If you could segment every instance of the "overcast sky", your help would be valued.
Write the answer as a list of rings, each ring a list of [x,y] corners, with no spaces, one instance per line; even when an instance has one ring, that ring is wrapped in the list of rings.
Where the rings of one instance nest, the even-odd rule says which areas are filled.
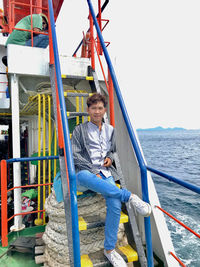
[[[200,128],[200,120],[199,118],[200,110],[200,18],[199,14],[200,8],[200,1],[170,0],[166,1],[158,0],[151,1],[147,0],[140,1],[128,0],[123,1],[117,0],[110,0],[109,5],[103,14],[103,18],[111,20],[104,32],[105,41],[110,41],[111,43],[108,49],[117,74],[118,81],[130,116],[133,116],[136,128],[141,128],[152,127],[160,125],[164,127],[173,127],[178,126],[188,128]],[[63,9],[57,24],[57,29],[59,36],[60,52],[65,51],[70,55],[82,37],[82,31],[88,30],[88,22],[87,17],[88,13],[87,1],[79,0],[69,0],[64,2]],[[93,0],[92,3],[98,2]],[[66,33],[66,40],[64,37]]]
[[[183,127],[193,129],[200,128],[200,91],[200,18],[199,14],[200,8],[200,0],[170,0],[166,1],[160,0],[144,0],[140,1],[130,0],[110,0],[108,7],[103,14],[103,18],[111,20],[104,32],[104,37],[105,41],[112,42],[108,48],[117,76],[120,87],[125,101],[127,105],[129,116],[134,118],[135,128],[143,128],[159,126],[168,127]],[[59,44],[59,53],[64,54],[71,55],[82,38],[82,31],[86,31],[89,27],[88,14],[88,6],[86,0],[65,0],[56,26]],[[97,0],[93,0],[92,3],[97,3]]]

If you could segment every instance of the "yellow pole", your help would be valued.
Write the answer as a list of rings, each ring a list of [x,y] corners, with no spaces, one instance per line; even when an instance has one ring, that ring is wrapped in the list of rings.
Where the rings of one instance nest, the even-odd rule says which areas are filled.
[[[79,97],[76,97],[76,112],[79,112]],[[79,123],[79,116],[76,116],[76,125],[80,124]]]
[[[57,155],[57,140],[56,127],[56,123],[54,126],[54,155]],[[54,179],[56,175],[56,159],[54,159]]]
[[[42,156],[41,155],[41,95],[38,95],[38,157]],[[38,183],[40,186],[41,182],[41,161],[38,161]],[[38,209],[39,211],[41,209],[40,204],[41,206],[41,197],[40,199],[41,193],[41,188],[39,185],[38,190]],[[38,213],[38,216],[36,220],[35,219],[35,224],[38,225],[42,225],[42,221],[40,217],[40,213]]]
[[[49,95],[48,96],[48,122],[49,130],[48,128],[49,134],[49,156],[51,156],[51,99]],[[51,161],[49,160],[48,168],[49,174],[49,183],[51,183]],[[49,196],[51,192],[51,187],[49,184]]]
[[[43,156],[47,156],[45,155],[46,149],[46,143],[45,145],[46,139],[46,107],[45,96],[43,93]],[[46,182],[45,171],[46,160],[43,160],[43,184],[47,183]],[[44,210],[45,198],[45,186],[43,186],[43,208]],[[43,212],[43,224],[45,224],[45,212]]]
[[[84,99],[85,98],[81,97],[81,111],[84,112]],[[84,123],[84,116],[82,116],[82,123]]]

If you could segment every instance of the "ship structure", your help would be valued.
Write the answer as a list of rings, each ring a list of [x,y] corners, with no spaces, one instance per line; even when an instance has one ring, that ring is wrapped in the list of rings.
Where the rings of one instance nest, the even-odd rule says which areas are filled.
[[[115,166],[120,174],[120,179],[116,186],[129,189],[151,204],[152,210],[151,216],[146,218],[141,217],[129,205],[124,205],[122,209],[118,235],[117,250],[130,266],[185,266],[177,256],[174,249],[164,215],[168,213],[162,209],[151,176],[151,171],[200,194],[200,189],[148,167],[145,161],[136,132],[125,106],[117,79],[107,48],[110,43],[103,40],[103,30],[108,24],[109,20],[103,18],[103,11],[109,5],[109,0],[97,0],[96,13],[90,0],[85,1],[88,6],[88,18],[89,29],[84,34],[80,44],[72,55],[59,55],[55,27],[56,21],[63,4],[62,0],[45,1],[35,0],[23,0],[15,1],[3,0],[4,9],[0,11],[1,36],[0,41],[0,58],[6,60],[7,64],[0,63],[0,124],[2,128],[1,133],[1,202],[1,233],[0,266],[18,266],[22,267],[43,266],[55,267],[70,266],[95,267],[111,266],[103,253],[104,231],[106,210],[104,198],[100,195],[90,191],[83,193],[76,191],[76,179],[70,138],[75,126],[89,120],[86,105],[87,98],[97,92],[105,95],[109,104],[107,113],[104,120],[114,126],[116,130],[117,152],[115,156]],[[24,31],[14,26],[23,18],[30,15],[31,21],[31,28],[27,30],[33,39],[35,33],[33,29],[33,14],[42,14],[46,16],[49,24],[48,31],[39,33],[49,36],[49,46],[45,48],[34,47],[33,40],[31,46],[10,44],[6,48],[6,41],[8,37],[14,30]],[[64,201],[58,202],[55,193],[57,189],[53,185],[55,180],[61,182],[56,185],[62,187]],[[95,70],[97,63],[100,67],[101,73]],[[103,56],[106,63],[102,63]]]

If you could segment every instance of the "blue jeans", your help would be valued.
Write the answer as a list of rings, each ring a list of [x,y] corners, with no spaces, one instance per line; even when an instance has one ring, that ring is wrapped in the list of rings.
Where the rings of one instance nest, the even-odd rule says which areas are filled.
[[[101,173],[102,180],[94,174],[86,170],[84,170],[77,173],[77,190],[83,192],[89,189],[98,193],[101,193],[104,197],[106,201],[107,212],[106,216],[105,227],[105,236],[104,249],[109,250],[114,249],[117,241],[117,235],[119,226],[121,211],[121,202],[127,203],[132,193],[125,189],[120,189],[115,185],[113,177],[111,176],[107,178]]]
[[[33,47],[35,47],[46,48],[49,44],[49,36],[47,35],[39,34],[33,37]],[[32,46],[32,43],[30,38],[29,40],[27,40],[25,45],[28,46]]]

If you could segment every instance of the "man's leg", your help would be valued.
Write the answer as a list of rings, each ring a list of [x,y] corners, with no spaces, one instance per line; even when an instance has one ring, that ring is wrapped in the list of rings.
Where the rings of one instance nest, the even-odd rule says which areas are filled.
[[[93,174],[88,171],[82,171],[77,174],[77,188],[83,188],[89,189],[102,194],[106,200],[107,214],[106,212],[105,231],[104,254],[108,259],[113,266],[118,267],[127,267],[126,263],[120,255],[115,251],[115,247],[117,240],[117,235],[118,231],[121,212],[121,199],[127,201],[130,197],[131,193],[127,190],[120,189],[115,185],[113,177],[111,176],[108,178],[101,174],[102,179]]]
[[[82,186],[83,186],[95,192],[100,193],[106,197],[110,197],[118,199],[122,202],[128,202],[129,199],[131,195],[131,191],[130,193],[127,189],[120,189],[116,186],[113,184],[106,182],[106,180],[102,179],[101,179],[94,174],[86,170],[84,170],[77,173],[77,187]]]
[[[137,195],[133,194],[129,191],[126,189],[120,189],[116,186],[107,182],[106,183],[107,177],[105,180],[98,177],[90,172],[86,170],[84,170],[77,173],[77,185],[79,186],[83,186],[93,191],[100,193],[106,197],[110,197],[118,199],[122,202],[124,203],[129,202],[130,205],[135,208],[138,213],[143,216],[148,217],[151,213],[151,206],[147,203],[140,199]]]
[[[33,47],[35,47],[46,48],[49,44],[49,39],[48,35],[39,34],[33,37]],[[32,43],[30,38],[29,40],[27,40],[25,45],[28,46],[32,46]]]
[[[105,227],[105,238],[104,247],[107,251],[112,250],[115,248],[117,241],[117,235],[119,226],[121,211],[121,201],[118,199],[113,198],[109,197],[105,197],[107,210],[106,216]]]

